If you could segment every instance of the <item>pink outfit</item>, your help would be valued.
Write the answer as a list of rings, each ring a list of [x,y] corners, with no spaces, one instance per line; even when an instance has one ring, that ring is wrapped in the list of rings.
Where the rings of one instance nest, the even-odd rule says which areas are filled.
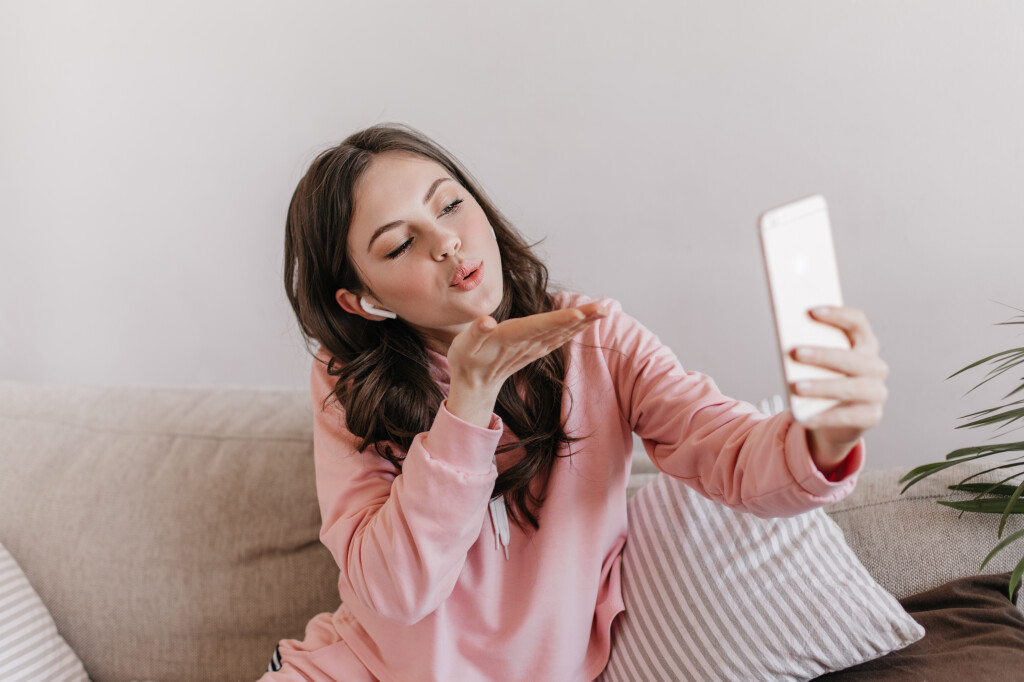
[[[317,486],[323,521],[321,538],[340,566],[340,609],[314,617],[303,640],[282,640],[279,648],[286,666],[263,680],[513,681],[585,681],[596,678],[608,662],[612,620],[624,609],[620,591],[620,554],[627,537],[626,494],[634,432],[640,435],[654,465],[714,500],[762,516],[790,516],[839,500],[852,491],[863,464],[864,445],[862,440],[828,481],[812,463],[805,430],[787,411],[768,419],[751,405],[724,397],[709,376],[683,369],[669,348],[610,299],[603,299],[610,316],[591,325],[571,343],[567,382],[573,400],[565,399],[562,410],[569,435],[588,436],[554,464],[538,530],[526,533],[511,524],[507,558],[496,540],[488,506],[495,477],[524,453],[521,449],[495,456],[495,447],[514,438],[495,414],[488,429],[466,423],[441,406],[429,431],[415,436],[400,473],[371,448],[359,453],[336,402],[321,412],[319,405],[335,386],[319,356],[311,372]],[[434,376],[446,394],[449,382],[447,358],[431,350]],[[581,305],[592,299],[576,294],[558,294],[559,306]]]

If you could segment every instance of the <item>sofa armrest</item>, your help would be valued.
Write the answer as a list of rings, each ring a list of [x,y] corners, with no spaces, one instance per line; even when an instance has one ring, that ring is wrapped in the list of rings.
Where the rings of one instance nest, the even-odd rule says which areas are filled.
[[[973,495],[948,490],[948,486],[958,483],[968,475],[991,468],[992,464],[971,462],[955,466],[928,477],[901,494],[905,483],[898,483],[910,468],[897,467],[863,471],[856,489],[850,496],[826,508],[826,512],[842,529],[848,543],[875,579],[898,598],[933,588],[954,579],[981,573],[990,574],[1011,571],[1021,557],[1022,544],[1012,545],[1002,551],[981,571],[980,564],[998,542],[998,517],[991,514],[965,513],[937,504],[938,500],[969,500]],[[1024,520],[1015,515],[1008,520],[1004,537],[1024,526]],[[977,482],[992,480],[990,475],[977,478]]]

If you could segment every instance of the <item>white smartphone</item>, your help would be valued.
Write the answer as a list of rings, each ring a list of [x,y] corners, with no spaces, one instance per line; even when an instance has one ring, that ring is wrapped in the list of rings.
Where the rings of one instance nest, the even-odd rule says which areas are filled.
[[[799,380],[844,376],[829,369],[797,362],[790,353],[798,346],[820,346],[849,349],[851,345],[846,333],[836,327],[818,321],[809,315],[809,309],[822,305],[843,306],[827,205],[823,196],[814,195],[765,211],[759,218],[759,230],[786,390],[788,406],[797,421],[802,423],[837,404],[836,400],[793,395],[792,384]]]

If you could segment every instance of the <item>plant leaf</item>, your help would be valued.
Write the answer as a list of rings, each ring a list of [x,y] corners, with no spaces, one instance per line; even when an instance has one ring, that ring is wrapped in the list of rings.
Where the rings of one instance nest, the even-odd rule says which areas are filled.
[[[953,501],[937,500],[937,504],[947,506],[958,510],[982,513],[1003,514],[1006,510],[1008,506],[1006,501],[1001,498],[988,498],[977,500],[965,500]],[[1017,500],[1013,505],[1010,513],[1017,514],[1024,514],[1024,500]]]
[[[987,454],[978,454],[978,455],[957,461],[947,461],[931,463],[916,467],[903,476],[898,482],[902,483],[908,480],[913,479],[901,490],[901,494],[905,493],[909,488],[925,478],[940,471],[962,463],[987,456]]]
[[[992,360],[997,357],[1005,355],[1010,356],[994,368],[990,370],[984,379],[965,393],[964,396],[968,395],[975,390],[1008,370],[1024,361],[1024,348],[1017,348],[999,353],[971,366],[972,367],[988,360]],[[963,371],[971,367],[969,367],[959,371]],[[949,377],[956,376],[957,373]]]
[[[962,449],[974,452],[982,452],[969,457],[965,454],[956,454],[960,461],[943,461],[930,463],[918,466],[911,470],[897,482],[901,483],[913,479],[909,484],[902,489],[901,494],[905,493],[907,489],[926,477],[950,467],[994,454],[994,452],[983,452],[991,446],[976,446],[976,447]],[[998,469],[1024,465],[1010,463],[980,472],[966,478],[962,482],[991,471]],[[1020,457],[1011,458],[1011,462],[1024,459],[1024,455]],[[961,451],[956,451],[946,456],[948,458]]]
[[[964,428],[976,428],[980,426],[984,426],[1007,420],[1011,422],[1024,417],[1024,408],[1020,408],[1015,410],[1011,410],[993,415],[968,423],[956,426],[957,429]]]
[[[974,446],[956,449],[945,456],[947,460],[962,458],[981,453],[985,456],[998,453],[1009,452],[1024,450],[1024,442],[1013,442],[1009,443],[1005,443],[981,446]]]
[[[947,378],[947,380],[952,378],[964,372],[987,362],[995,358],[1024,352],[1024,348],[1016,348],[999,352],[977,361],[959,370]]]
[[[1022,353],[1017,356],[1004,359],[1001,363],[997,365],[995,369],[990,370],[990,374],[1000,374],[1002,373],[1011,367],[1015,366],[1024,362],[1024,353]]]
[[[1007,524],[1007,520],[1013,512],[1011,511],[1020,499],[1022,493],[1024,493],[1024,483],[1021,483],[1010,497],[1010,501],[1008,502],[1006,511],[1002,512],[1002,518],[999,519],[999,531],[995,535],[1000,538],[1002,537],[1002,530]]]
[[[1005,405],[989,408],[965,415],[959,417],[959,419],[966,419],[985,414],[989,414],[998,410],[1007,408],[1013,405],[1024,404],[1024,399],[1012,402]]]
[[[974,493],[980,493],[980,495],[992,494],[996,496],[1007,497],[1011,496],[1015,490],[1015,487],[1011,485],[1004,485],[998,484],[992,485],[985,483],[977,483],[973,484],[961,484],[948,486],[950,490]]]
[[[964,484],[973,479],[991,472],[1003,469],[1024,467],[1024,464],[1012,462],[1011,463],[1005,464],[987,469],[981,471],[966,477],[961,480],[960,484]],[[1018,457],[1013,459],[1019,459]]]
[[[1023,530],[1018,531],[996,545],[986,557],[979,568],[979,572],[984,569],[991,559],[999,552],[1008,545],[1021,537],[1024,537],[1024,528]]]
[[[1013,592],[1020,581],[1023,573],[1024,575],[1024,556],[1022,558],[1015,568],[1011,577],[1008,594],[1010,600],[1013,601]]]

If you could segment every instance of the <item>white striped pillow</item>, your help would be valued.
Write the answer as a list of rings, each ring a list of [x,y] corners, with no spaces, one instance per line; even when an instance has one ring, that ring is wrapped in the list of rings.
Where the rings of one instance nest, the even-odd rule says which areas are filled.
[[[604,682],[661,681],[808,680],[831,671],[844,669],[904,647],[924,636],[924,629],[870,575],[845,542],[841,529],[820,509],[787,518],[762,519],[709,500],[677,480],[663,474],[636,494],[629,504],[628,540],[623,551],[622,586],[626,611],[618,616],[613,626],[613,646],[609,664],[600,679]]]
[[[88,682],[88,677],[80,660],[59,634],[53,619],[17,563],[4,546],[0,543],[0,680],[7,682]]]

